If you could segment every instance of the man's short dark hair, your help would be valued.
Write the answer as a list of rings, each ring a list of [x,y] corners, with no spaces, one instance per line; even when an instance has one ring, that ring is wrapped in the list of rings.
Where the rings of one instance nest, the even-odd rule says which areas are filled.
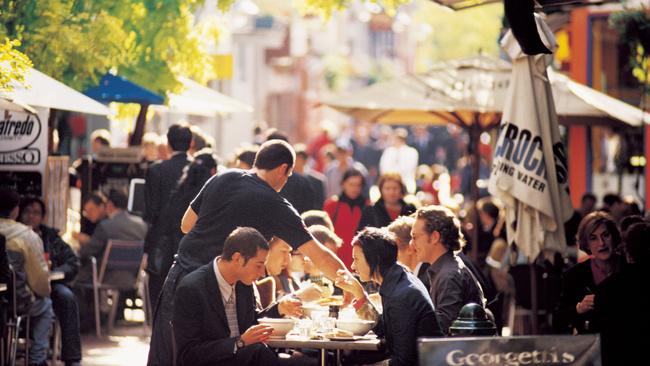
[[[36,196],[31,195],[23,197],[20,201],[20,210],[19,208],[20,214],[27,208],[27,207],[32,205],[32,204],[36,203],[40,206],[42,214],[42,217],[45,217],[46,213],[46,208],[45,204],[42,199]]]
[[[120,190],[116,189],[111,189],[108,195],[107,200],[107,201],[112,203],[116,208],[125,210],[126,208],[127,210],[128,202],[128,197],[125,193]]]
[[[582,204],[583,203],[588,200],[592,200],[592,201],[596,202],[597,198],[596,197],[593,193],[588,192],[584,194],[583,193],[581,200]]]
[[[250,227],[238,227],[227,237],[224,243],[224,247],[222,253],[222,259],[228,261],[232,260],[233,254],[237,252],[245,259],[245,264],[250,259],[256,256],[258,250],[269,251],[269,243],[258,230]]]
[[[0,217],[5,218],[9,218],[13,210],[19,205],[20,201],[20,195],[13,190],[5,187],[0,187]]]
[[[98,191],[95,191],[91,193],[85,198],[84,203],[85,204],[88,202],[92,202],[96,205],[98,206],[106,203],[107,198],[106,197],[102,192]]]
[[[353,245],[359,245],[370,268],[370,276],[372,277],[378,273],[384,278],[389,268],[395,264],[397,260],[397,245],[393,236],[387,230],[373,227],[367,227],[357,234],[353,240]]]
[[[288,138],[287,134],[275,128],[271,128],[266,131],[266,141],[275,140],[282,140],[286,142],[289,142],[289,138]]]
[[[491,198],[487,197],[483,197],[485,198],[482,198],[478,201],[477,206],[478,210],[483,212],[487,214],[492,218],[494,219],[498,219],[499,215],[499,209],[497,205],[493,202]]]
[[[611,206],[616,203],[621,203],[622,201],[622,197],[621,199],[620,195],[613,193],[608,193],[603,197],[603,201],[607,206]]]
[[[262,144],[256,155],[254,166],[256,168],[266,170],[272,170],[284,164],[287,164],[291,170],[295,162],[295,152],[290,144],[282,140],[274,139],[276,140],[270,140]]]
[[[316,225],[320,225],[326,227],[331,230],[335,230],[332,221],[327,212],[320,210],[309,210],[302,213],[301,216],[304,222],[306,227],[310,227]]]
[[[252,167],[255,161],[256,153],[257,155],[258,147],[256,146],[249,146],[241,149],[237,154],[237,159]]]
[[[189,126],[179,124],[175,124],[170,126],[167,133],[167,140],[170,147],[175,151],[185,152],[189,150],[192,140],[193,135],[191,130]]]
[[[444,246],[453,251],[457,251],[463,247],[465,243],[464,237],[461,231],[460,222],[454,213],[444,206],[430,205],[418,209],[416,213],[416,219],[423,219],[425,222],[425,230],[428,234],[432,234],[434,231],[440,233],[440,239]]]

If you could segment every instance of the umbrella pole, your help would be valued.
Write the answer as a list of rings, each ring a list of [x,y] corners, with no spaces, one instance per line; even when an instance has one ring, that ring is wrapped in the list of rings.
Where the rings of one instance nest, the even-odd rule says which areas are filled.
[[[146,119],[147,112],[148,110],[149,104],[141,104],[141,107],[138,116],[136,120],[136,124],[132,135],[130,139],[129,146],[137,146],[141,145],[142,138],[144,134]]]
[[[470,155],[472,158],[471,167],[472,171],[471,180],[471,195],[473,212],[472,219],[473,229],[471,235],[471,258],[477,265],[478,259],[479,233],[480,221],[478,211],[479,190],[477,183],[480,177],[480,154],[479,150],[480,136],[480,130],[477,125],[478,121],[478,114],[474,114],[474,122],[469,130]]]
[[[539,330],[538,301],[537,274],[536,265],[534,260],[533,262],[529,264],[530,274],[531,296],[531,307],[532,317],[531,315],[532,334],[539,334]]]

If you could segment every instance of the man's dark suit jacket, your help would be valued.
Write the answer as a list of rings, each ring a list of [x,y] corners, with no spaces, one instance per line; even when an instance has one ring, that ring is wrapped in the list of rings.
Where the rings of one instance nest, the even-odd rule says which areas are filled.
[[[176,345],[178,365],[192,366],[209,365],[217,365],[231,361],[234,357],[235,337],[231,337],[222,298],[214,269],[214,263],[210,262],[184,277],[177,288],[174,299],[173,328]],[[248,328],[256,324],[258,318],[266,316],[271,317],[280,317],[276,305],[259,312],[256,309],[253,287],[238,282],[235,289],[236,293],[236,305],[240,334],[244,333]]]
[[[145,252],[148,253],[150,260],[155,257],[155,251],[160,240],[159,239],[164,230],[161,224],[160,220],[166,210],[166,205],[170,200],[172,192],[176,187],[185,167],[192,161],[185,152],[179,152],[168,160],[155,163],[148,168],[145,177],[145,212],[144,219],[149,225],[149,229],[145,242]],[[148,268],[155,272],[156,268]]]

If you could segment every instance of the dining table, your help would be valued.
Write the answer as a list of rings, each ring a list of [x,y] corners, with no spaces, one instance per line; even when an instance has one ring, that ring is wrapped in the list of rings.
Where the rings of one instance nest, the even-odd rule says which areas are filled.
[[[320,352],[320,366],[327,366],[327,350],[332,350],[336,351],[336,364],[340,366],[340,352],[343,350],[355,350],[376,351],[381,349],[382,345],[381,339],[368,337],[357,337],[353,340],[308,339],[300,337],[287,336],[286,338],[280,338],[276,339],[272,338],[265,342],[269,347],[278,349],[283,348],[312,349],[318,349]]]

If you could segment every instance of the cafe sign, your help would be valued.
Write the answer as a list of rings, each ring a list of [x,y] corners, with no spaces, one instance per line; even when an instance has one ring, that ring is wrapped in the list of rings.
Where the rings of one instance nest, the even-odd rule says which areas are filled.
[[[0,110],[1,115],[0,126],[0,165],[32,166],[33,167],[41,165],[44,158],[42,149],[43,133],[43,127],[38,115],[22,112],[18,112],[6,110]]]
[[[526,365],[545,366],[601,366],[600,340],[598,335],[562,336],[548,336],[492,337],[418,339],[419,365],[476,366],[522,366]]]

